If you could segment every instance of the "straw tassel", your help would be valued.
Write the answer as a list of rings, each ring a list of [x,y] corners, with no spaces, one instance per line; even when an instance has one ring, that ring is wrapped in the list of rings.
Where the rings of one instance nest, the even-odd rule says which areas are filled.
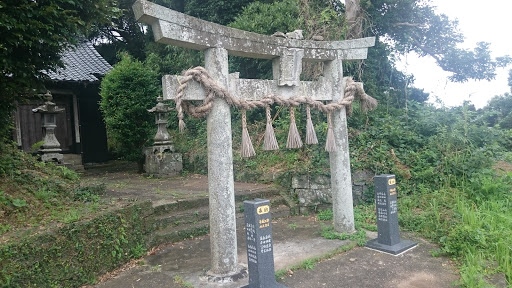
[[[264,138],[264,144],[263,149],[266,150],[278,150],[279,148],[272,124],[272,120],[271,115],[270,106],[266,105],[266,120],[267,120],[266,124],[266,128]]]
[[[327,138],[326,142],[325,151],[330,152],[336,152],[337,149],[334,136],[332,124],[332,112],[328,112],[327,119],[328,123]]]
[[[179,118],[179,122],[178,124],[180,133],[183,133],[186,128],[186,125],[183,119],[184,118]]]
[[[290,127],[287,142],[286,148],[298,148],[302,147],[302,142],[297,128],[295,119],[294,108],[290,106]]]
[[[246,111],[244,108],[242,111],[242,139],[241,156],[245,158],[251,157],[256,155],[255,151],[252,144],[247,128],[246,117]]]
[[[316,134],[313,123],[312,122],[311,116],[310,107],[308,104],[306,107],[307,120],[306,127],[306,144],[318,144],[318,142]]]

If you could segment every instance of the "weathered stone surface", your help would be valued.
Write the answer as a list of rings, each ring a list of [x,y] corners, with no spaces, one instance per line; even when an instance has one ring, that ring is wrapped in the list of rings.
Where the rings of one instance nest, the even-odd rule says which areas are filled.
[[[312,178],[310,181],[310,188],[314,190],[323,189],[329,189],[331,188],[331,184],[330,177],[329,177],[325,175],[314,175],[310,178]]]
[[[149,147],[144,150],[145,158],[144,170],[148,174],[156,176],[173,176],[178,175],[182,171],[183,167],[182,154],[178,153],[171,153],[175,149],[166,148],[162,146],[156,146],[154,147]]]
[[[304,49],[290,48],[285,50],[279,58],[280,63],[279,66],[280,71],[279,72],[280,75],[278,83],[279,86],[298,86],[300,82],[300,75],[302,71],[302,59],[304,55]]]
[[[58,107],[53,101],[52,103],[53,98],[49,90],[44,96],[46,100],[44,104],[32,110],[32,112],[36,113],[40,113],[42,116],[43,143],[41,147],[39,152],[42,154],[41,159],[44,162],[55,162],[62,163],[63,155],[59,153],[63,150],[60,148],[60,144],[55,134],[55,129],[57,128],[56,121],[57,114],[61,113],[66,109]]]
[[[358,203],[362,201],[363,199],[364,192],[366,191],[366,186],[360,185],[355,185],[355,183],[352,187],[353,199],[354,203]]]
[[[279,80],[249,79],[239,79],[238,73],[231,73],[229,76],[229,85],[228,90],[233,97],[242,98],[249,100],[257,100],[261,99],[265,96],[272,94],[285,98],[299,97],[306,96],[319,101],[332,101],[332,84],[323,77],[316,81],[300,81],[295,87],[285,86],[279,86]],[[163,82],[163,95],[166,100],[174,100],[177,95],[176,91],[182,82],[183,77],[174,75],[165,75],[162,80]],[[185,101],[205,100],[206,94],[203,86],[196,82],[189,82],[182,99]]]
[[[143,0],[137,0],[133,6],[136,19],[151,25],[156,42],[205,51],[206,69],[217,84],[229,90],[232,95],[250,100],[260,99],[266,95],[273,94],[286,98],[305,96],[315,99],[337,102],[343,99],[344,95],[342,60],[366,59],[368,47],[374,46],[375,37],[343,41],[313,41],[267,36],[222,26],[192,17]],[[230,275],[237,272],[235,221],[234,216],[233,177],[230,108],[223,99],[215,99],[207,120],[208,126],[208,163],[210,206],[210,225],[212,260],[210,275]],[[331,173],[331,181],[335,229],[339,232],[354,232],[352,189],[346,118],[346,111],[343,109],[332,113],[337,151],[330,153]],[[273,80],[238,79],[238,73],[228,76],[227,61],[227,54],[254,58],[273,59]],[[314,82],[299,81],[303,61],[324,61],[324,78]],[[174,99],[179,83],[176,76],[167,76],[163,79],[165,99]],[[203,100],[206,92],[196,83],[189,83],[183,100]],[[320,199],[326,199],[326,183],[320,183],[312,192]]]
[[[155,124],[157,124],[157,131],[154,137],[154,145],[158,146],[161,145],[168,145],[172,144],[172,140],[167,130],[168,120],[169,116],[169,112],[172,110],[169,105],[163,102],[163,97],[157,97],[157,105],[147,111],[155,114]],[[174,148],[172,148],[171,152],[174,152]]]
[[[292,177],[292,181],[291,188],[294,189],[309,189],[310,187],[309,179],[309,175],[296,175]]]
[[[322,204],[328,204],[332,203],[332,193],[331,189],[295,189],[295,193],[297,194],[300,206],[306,207],[315,206]]]
[[[213,47],[222,47],[228,50],[230,55],[268,59],[283,56],[284,51],[288,48],[295,48],[304,49],[304,59],[316,61],[340,59],[366,59],[368,47],[374,46],[375,37],[341,41],[324,41],[302,40],[287,38],[273,37],[227,27],[192,17],[143,0],[137,0],[133,6],[136,20],[152,25],[156,42],[193,49],[202,50]]]
[[[41,156],[41,161],[46,162],[53,162],[62,163],[63,157],[64,157],[63,154],[59,153],[55,153],[51,152],[50,153],[44,152]]]
[[[308,207],[326,204],[332,204],[331,180],[329,176],[323,175],[293,175],[291,182],[291,195],[296,196],[299,201],[299,205],[302,207]],[[352,188],[352,196],[354,204],[364,201],[364,194],[368,189],[366,184],[359,184],[353,183]],[[371,173],[367,174],[363,175],[370,175]],[[354,179],[357,176],[353,176]]]
[[[348,139],[346,113],[345,108],[332,112],[333,129],[337,152],[329,153],[331,173],[331,184],[333,203],[333,209],[334,227],[337,232],[351,233],[355,231],[353,208],[352,187]],[[333,101],[338,101],[344,97],[344,88],[345,84],[343,80],[342,62],[340,59],[327,62],[324,67],[324,73],[334,85],[333,90]]]
[[[356,185],[366,185],[372,182],[373,180],[374,174],[372,171],[366,170],[355,170],[352,175],[353,179],[353,183]]]
[[[207,119],[208,173],[210,229],[211,256],[211,270],[207,273],[215,279],[221,277],[217,275],[238,277],[240,268],[238,264],[235,207],[231,125],[230,106],[222,99],[217,98]],[[209,71],[212,78],[216,80],[218,84],[224,87],[228,87],[228,57],[227,50],[220,48],[212,48],[205,51],[205,68]]]

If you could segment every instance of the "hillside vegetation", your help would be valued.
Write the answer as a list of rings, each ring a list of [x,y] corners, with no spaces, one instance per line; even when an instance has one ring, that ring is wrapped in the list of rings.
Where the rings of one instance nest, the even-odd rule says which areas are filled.
[[[397,175],[399,198],[399,218],[401,229],[412,231],[440,245],[433,255],[447,255],[459,263],[462,287],[491,287],[492,278],[505,277],[509,287],[512,283],[512,94],[497,95],[485,108],[477,110],[469,103],[454,108],[436,107],[427,103],[428,93],[414,87],[414,77],[397,70],[395,63],[399,56],[411,52],[432,56],[443,69],[452,73],[450,80],[462,82],[472,79],[493,80],[497,68],[507,66],[512,60],[509,56],[492,58],[488,43],[479,43],[472,51],[459,48],[464,39],[457,26],[457,22],[437,13],[428,1],[415,0],[389,1],[359,1],[362,12],[356,20],[362,24],[358,37],[376,36],[376,45],[368,50],[368,60],[343,63],[344,74],[364,83],[365,91],[381,103],[374,112],[362,113],[356,106],[348,120],[348,130],[352,171],[363,169],[378,174],[388,173]],[[148,87],[136,87],[153,95],[160,89],[152,84],[165,74],[180,74],[182,70],[203,64],[204,53],[153,43],[150,27],[144,27],[135,22],[131,8],[133,1],[90,0],[85,1],[32,1],[28,4],[6,3],[0,12],[8,20],[0,24],[0,31],[7,33],[0,41],[9,53],[1,56],[4,72],[0,78],[0,194],[0,231],[2,238],[16,234],[23,237],[18,231],[35,231],[48,223],[74,223],[101,209],[98,194],[102,189],[80,188],[77,174],[65,168],[39,162],[29,155],[21,152],[10,141],[13,110],[17,102],[27,98],[45,80],[40,71],[54,69],[59,63],[60,52],[86,35],[91,39],[101,39],[98,49],[112,64],[119,62],[102,88],[103,101],[109,101],[108,95],[123,95],[132,91],[119,83],[119,69],[125,67],[126,79],[136,74],[130,63],[150,72],[145,74]],[[305,40],[320,36],[327,40],[342,40],[353,37],[344,15],[346,7],[337,1],[313,0],[253,1],[206,1],[154,0],[158,3],[197,17],[235,28],[270,35],[277,31],[287,32],[303,28]],[[272,181],[286,186],[292,173],[329,174],[328,153],[324,151],[327,128],[325,115],[314,111],[312,117],[320,144],[292,150],[284,148],[290,124],[289,114],[284,107],[272,106],[273,125],[281,150],[269,152],[261,149],[265,128],[265,111],[256,109],[247,113],[248,127],[257,155],[247,159],[239,157],[242,130],[240,110],[232,110],[234,168],[236,180]],[[178,134],[176,121],[171,121],[169,128],[177,149],[184,157],[184,173],[207,173],[206,119],[186,119],[188,129],[184,135]],[[151,142],[139,141],[129,150],[112,136],[122,128],[114,127],[121,122],[129,133],[132,126],[153,129],[151,117],[112,116],[115,121],[106,121],[115,157],[128,159],[128,155],[140,156],[140,146]],[[272,78],[271,61],[230,57],[230,72],[240,72],[240,78]],[[302,79],[309,80],[321,77],[321,63],[304,65]],[[305,107],[296,108],[297,125],[302,136],[306,128]],[[143,255],[136,242],[132,253],[120,254],[114,250],[112,257],[122,258]],[[371,188],[366,195],[367,202],[360,210],[375,211]],[[19,57],[21,51],[41,51],[37,57]],[[46,35],[61,35],[55,39],[42,39],[40,31],[51,31]],[[42,29],[25,29],[34,23]],[[373,224],[374,218],[369,216],[365,223]],[[139,135],[152,135],[147,131],[141,131]],[[122,226],[118,235],[126,235]],[[132,57],[118,57],[126,52]],[[512,72],[508,82],[512,88]],[[140,217],[135,212],[130,219]],[[145,108],[146,102],[136,104]]]
[[[399,218],[401,229],[415,232],[440,245],[439,251],[431,251],[435,255],[447,255],[456,259],[460,266],[461,284],[466,287],[488,287],[487,276],[497,274],[505,275],[510,284],[512,277],[512,152],[512,131],[488,124],[497,112],[489,106],[477,111],[469,103],[453,108],[436,108],[431,105],[409,102],[408,110],[389,107],[381,104],[377,110],[366,114],[356,111],[349,119],[349,139],[352,170],[365,169],[378,174],[393,174],[397,176],[399,195]],[[235,162],[235,176],[240,180],[267,181],[272,173],[285,186],[293,173],[329,174],[328,153],[324,151],[326,132],[325,116],[317,114],[313,116],[320,145],[306,145],[300,149],[281,149],[277,151],[262,151],[262,139],[265,128],[265,120],[255,120],[248,126],[257,155],[251,158],[240,158],[241,124],[238,112],[233,110],[233,150]],[[206,174],[206,121],[187,119],[189,129],[183,136],[174,131],[178,151],[184,151],[185,171]],[[285,146],[289,125],[288,115],[278,108],[274,124],[277,138],[281,147]],[[374,211],[373,194],[371,190],[365,195],[369,201],[362,209]],[[297,121],[300,131],[305,132],[305,116],[298,112]],[[251,119],[258,119],[258,115],[252,115]],[[505,98],[512,101],[508,93]]]

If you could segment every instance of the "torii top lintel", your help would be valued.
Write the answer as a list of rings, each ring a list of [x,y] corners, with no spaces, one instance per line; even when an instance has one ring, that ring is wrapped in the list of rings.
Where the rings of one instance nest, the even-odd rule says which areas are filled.
[[[367,48],[374,46],[375,37],[341,41],[317,41],[280,38],[240,30],[220,25],[193,17],[144,0],[137,0],[133,6],[136,20],[152,26],[156,42],[177,46],[199,50],[216,47],[226,49],[230,55],[254,58],[271,59],[282,56],[285,50],[294,49],[304,50],[303,60],[310,61],[325,61],[337,59],[348,60],[367,59]]]

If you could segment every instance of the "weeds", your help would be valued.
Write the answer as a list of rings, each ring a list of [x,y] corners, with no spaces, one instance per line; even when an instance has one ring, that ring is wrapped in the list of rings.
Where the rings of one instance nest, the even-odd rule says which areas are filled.
[[[332,209],[321,210],[317,215],[317,219],[322,221],[326,221],[333,220],[333,213]]]
[[[174,282],[182,287],[188,288],[192,288],[195,287],[191,283],[184,280],[181,276],[177,275],[175,275],[174,278]]]

